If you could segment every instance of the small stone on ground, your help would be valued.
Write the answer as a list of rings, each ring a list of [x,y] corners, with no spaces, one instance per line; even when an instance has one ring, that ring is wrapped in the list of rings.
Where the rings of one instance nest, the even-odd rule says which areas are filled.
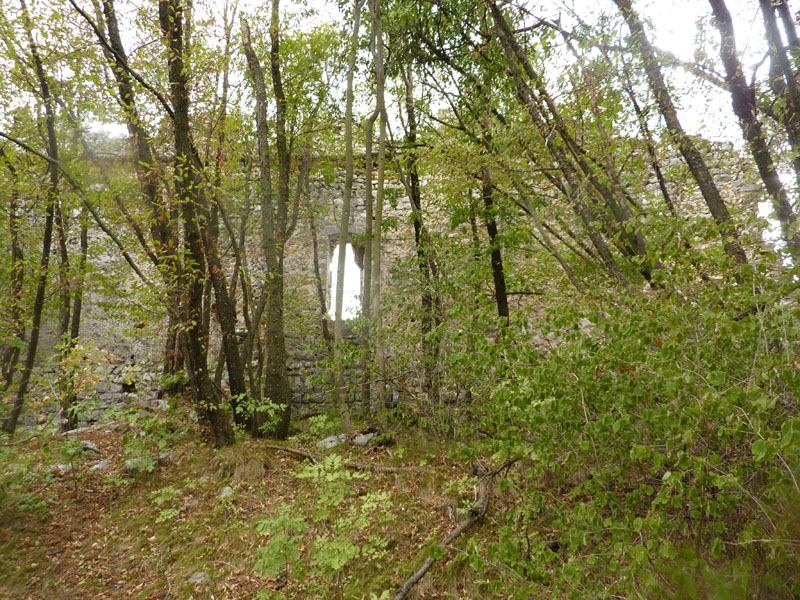
[[[93,465],[89,470],[94,472],[101,471],[107,468],[112,463],[111,459],[105,459]]]
[[[316,443],[318,448],[324,450],[331,449],[346,442],[348,437],[344,434],[339,434],[337,435],[333,435]]]

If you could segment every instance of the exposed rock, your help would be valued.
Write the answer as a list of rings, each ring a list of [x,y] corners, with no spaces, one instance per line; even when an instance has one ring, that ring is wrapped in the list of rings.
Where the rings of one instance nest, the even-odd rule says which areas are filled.
[[[370,432],[368,433],[360,433],[355,435],[352,440],[352,444],[363,447],[368,445],[370,442],[377,434]]]
[[[346,443],[348,437],[344,434],[340,434],[336,435],[332,435],[316,443],[319,449],[326,450],[331,449],[339,445]]]
[[[751,183],[742,185],[738,188],[741,193],[749,194],[758,193],[762,192],[763,188],[760,184]]]
[[[102,471],[111,465],[112,461],[111,459],[105,459],[91,466],[88,471],[97,472]]]
[[[204,584],[208,579],[207,573],[200,571],[194,573],[188,578],[187,582],[192,585],[198,586]]]
[[[88,431],[89,431],[96,428],[94,427],[80,427],[63,433],[67,436],[79,435]]]
[[[229,498],[233,496],[234,492],[233,488],[230,486],[225,486],[222,490],[218,496],[219,501],[224,501]]]
[[[104,454],[99,448],[96,443],[88,440],[81,440],[80,443],[81,448],[83,451],[92,452],[98,454]]]

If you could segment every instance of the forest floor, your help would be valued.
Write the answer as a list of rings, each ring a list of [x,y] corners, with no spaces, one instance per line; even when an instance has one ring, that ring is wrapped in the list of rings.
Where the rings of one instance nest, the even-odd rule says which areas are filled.
[[[0,494],[0,597],[12,599],[169,598],[388,598],[419,567],[437,543],[462,520],[475,499],[469,461],[450,458],[452,449],[429,437],[364,448],[346,444],[324,453],[327,458],[318,467],[298,456],[265,447],[269,443],[246,438],[230,448],[215,450],[202,443],[195,429],[164,413],[154,413],[87,429],[77,435],[44,434],[18,446],[17,463],[1,465],[10,484]],[[421,598],[481,598],[481,583],[459,557],[465,538],[484,545],[495,535],[489,518],[451,546],[409,597]],[[360,474],[341,465],[346,459],[377,465],[411,465],[423,468],[409,472]],[[318,431],[299,431],[284,445],[317,452]],[[489,511],[502,509],[502,499],[495,497]],[[91,468],[103,460],[111,462],[100,471]],[[161,454],[158,465],[145,457]]]

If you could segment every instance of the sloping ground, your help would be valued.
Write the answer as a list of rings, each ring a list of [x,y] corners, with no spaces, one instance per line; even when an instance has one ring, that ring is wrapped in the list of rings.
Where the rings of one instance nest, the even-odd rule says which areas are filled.
[[[41,436],[13,449],[17,454],[1,465],[5,490],[0,518],[0,598],[52,599],[139,598],[379,598],[384,591],[394,591],[418,568],[429,552],[461,519],[473,501],[474,478],[455,462],[445,460],[446,449],[418,439],[405,446],[361,448],[340,445],[317,466],[296,456],[266,448],[263,442],[248,440],[217,452],[199,442],[195,432],[177,425],[181,420],[152,412],[143,420],[142,416],[70,435]],[[414,590],[412,598],[478,597],[480,585],[470,569],[447,567],[460,551],[451,549]],[[338,453],[351,460],[374,464],[425,464],[424,471],[364,475],[342,466]],[[309,437],[300,435],[290,445],[314,448]],[[491,520],[469,535],[491,536]],[[94,443],[98,451],[81,449],[80,441]],[[102,471],[91,468],[105,459],[111,461]],[[148,462],[147,457],[161,455],[159,463]]]

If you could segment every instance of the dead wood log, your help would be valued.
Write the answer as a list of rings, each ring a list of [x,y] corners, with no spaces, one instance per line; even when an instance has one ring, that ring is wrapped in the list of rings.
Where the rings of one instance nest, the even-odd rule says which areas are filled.
[[[355,470],[377,473],[396,473],[423,472],[427,469],[418,466],[399,467],[376,465],[351,461],[343,462],[344,467]],[[270,444],[263,445],[269,449],[285,452],[306,458],[314,463],[318,463],[322,460],[321,456],[309,451],[276,445]]]
[[[455,540],[470,529],[484,517],[488,507],[492,484],[495,476],[502,471],[511,467],[517,459],[509,459],[500,467],[490,470],[484,458],[475,462],[475,469],[480,478],[476,486],[477,501],[470,509],[467,517],[439,543],[438,547],[445,549]],[[404,600],[414,585],[420,581],[437,560],[429,556],[422,565],[402,586],[392,600]]]

